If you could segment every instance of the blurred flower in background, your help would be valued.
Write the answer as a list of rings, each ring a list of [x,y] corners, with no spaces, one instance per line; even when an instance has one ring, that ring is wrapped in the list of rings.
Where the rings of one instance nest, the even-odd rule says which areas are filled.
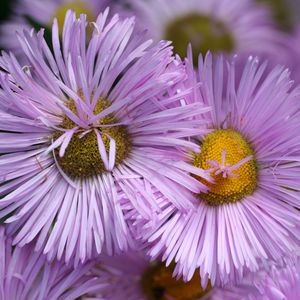
[[[251,0],[241,0],[237,1],[227,0],[214,0],[210,1],[198,0],[183,1],[179,0],[151,0],[147,1],[133,0],[128,1],[133,7],[133,12],[138,16],[141,26],[145,27],[149,31],[149,35],[157,40],[164,39],[172,41],[176,52],[180,54],[182,58],[186,56],[187,45],[191,42],[193,48],[194,60],[197,63],[198,53],[205,55],[208,50],[214,53],[219,52],[230,54],[240,54],[263,55],[268,58],[275,59],[275,62],[286,62],[288,58],[288,52],[286,48],[286,36],[274,28],[274,22],[272,21],[270,11],[265,7]]]
[[[174,263],[167,267],[158,260],[150,261],[148,257],[141,251],[139,252],[129,252],[113,257],[107,257],[103,256],[99,258],[99,263],[92,269],[92,273],[99,278],[102,285],[98,288],[97,295],[102,295],[103,299],[108,300],[205,300],[280,300],[284,299],[293,300],[297,300],[300,292],[300,261],[294,262],[291,266],[285,267],[278,265],[270,264],[266,271],[261,271],[255,274],[248,274],[241,283],[223,288],[213,287],[209,284],[203,289],[199,284],[200,280],[198,271],[189,282],[185,282],[181,279],[177,279],[172,276],[174,268]]]

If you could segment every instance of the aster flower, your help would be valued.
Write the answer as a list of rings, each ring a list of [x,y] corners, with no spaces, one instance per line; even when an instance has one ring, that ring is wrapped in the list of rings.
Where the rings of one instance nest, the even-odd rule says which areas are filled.
[[[152,219],[153,212],[157,212],[156,197],[166,196],[178,209],[186,210],[193,207],[190,191],[197,192],[208,190],[206,185],[185,174],[190,168],[188,164],[173,165],[189,150],[197,151],[199,146],[184,139],[199,133],[202,121],[195,121],[190,118],[209,109],[198,103],[181,106],[180,102],[189,90],[176,91],[173,87],[186,77],[183,66],[174,59],[169,43],[162,42],[150,48],[151,41],[141,42],[142,36],[132,34],[134,30],[134,18],[120,20],[117,14],[107,22],[108,13],[107,9],[95,22],[91,40],[86,48],[86,15],[77,20],[74,12],[68,12],[63,32],[62,47],[59,41],[59,30],[56,18],[53,27],[53,41],[54,57],[49,49],[41,31],[37,35],[26,32],[18,37],[28,60],[27,66],[21,67],[13,55],[4,54],[0,61],[0,66],[6,71],[1,73],[0,108],[0,172],[2,179],[0,190],[0,218],[11,224],[9,231],[14,237],[14,243],[23,246],[37,237],[37,249],[43,249],[50,259],[56,256],[59,260],[64,254],[67,262],[75,255],[75,260],[83,261],[102,251],[103,246],[109,255],[135,246],[125,220],[122,205],[130,203],[144,218]],[[210,176],[200,169],[197,174],[209,180]]]
[[[101,295],[103,300],[180,300],[280,300],[284,299],[289,300],[295,300],[299,298],[299,283],[300,267],[299,260],[292,265],[283,267],[278,264],[269,264],[267,270],[261,271],[254,274],[250,273],[237,285],[231,285],[223,288],[213,287],[209,284],[206,288],[201,288],[199,273],[195,273],[192,279],[188,282],[172,277],[172,273],[174,269],[174,263],[167,267],[160,260],[155,260],[150,262],[143,252],[129,252],[113,257],[101,256],[97,264],[91,269],[91,273],[101,282],[102,286],[96,292],[90,295],[96,297]]]
[[[191,300],[210,299],[214,292],[210,286],[206,289],[202,289],[200,283],[199,274],[195,274],[194,278],[190,282],[186,283],[181,280],[177,280],[172,277],[173,265],[167,268],[159,261],[150,262],[142,252],[128,252],[121,255],[113,257],[101,257],[100,262],[93,270],[93,274],[101,280],[103,287],[100,292],[104,300],[121,300],[125,299],[132,300]]]
[[[90,293],[96,293],[102,290],[104,286],[100,279],[91,274],[90,269],[95,266],[95,262],[89,262],[83,265],[78,266],[76,270],[60,262],[49,263],[41,253],[34,252],[34,247],[31,243],[22,248],[12,246],[12,240],[6,236],[4,228],[1,225],[0,232],[0,249],[1,253],[0,276],[0,298],[10,300],[36,300],[40,299],[47,300],[65,300],[83,299],[87,299]]]
[[[205,60],[199,59],[199,71],[195,73],[193,68],[191,51],[187,63],[190,85],[201,82],[201,86],[193,97],[186,97],[187,104],[200,101],[213,107],[212,113],[201,115],[209,124],[207,134],[197,136],[201,154],[190,154],[190,165],[204,170],[213,177],[214,183],[206,183],[211,188],[208,193],[195,194],[194,201],[196,208],[186,213],[173,208],[167,199],[162,197],[158,204],[162,211],[155,223],[146,221],[139,217],[132,216],[133,224],[132,228],[149,248],[148,253],[153,258],[161,256],[168,266],[173,260],[177,263],[174,273],[178,276],[183,275],[185,280],[190,280],[199,267],[202,283],[205,287],[209,279],[213,285],[219,285],[239,280],[245,271],[256,272],[265,260],[276,261],[284,257],[288,264],[300,247],[299,180],[300,163],[299,110],[299,88],[293,89],[288,70],[278,66],[269,73],[265,73],[266,63],[260,64],[257,58],[249,57],[241,78],[236,78],[234,61],[224,61],[221,56],[214,61],[209,53]],[[204,180],[191,172],[193,176],[203,183]]]
[[[254,0],[243,0],[239,1],[225,0],[208,1],[202,0],[192,0],[188,1],[174,0],[151,0],[147,1],[133,0],[128,0],[133,8],[133,12],[139,17],[143,26],[149,30],[149,35],[157,40],[165,39],[173,41],[175,51],[183,57],[185,57],[188,43],[192,43],[194,54],[194,59],[196,62],[199,53],[205,55],[208,50],[215,52],[222,52],[232,54],[238,53],[262,55],[273,59],[280,62],[288,62],[288,53],[286,49],[286,37],[275,29],[268,8],[257,4]]]
[[[98,15],[107,5],[108,1],[104,0],[42,0],[44,1],[36,0],[20,0],[14,5],[11,19],[0,26],[0,43],[1,48],[13,51],[17,55],[21,56],[23,53],[19,45],[17,37],[14,33],[18,32],[22,32],[24,29],[31,30],[32,26],[38,29],[41,27],[47,28],[47,34],[50,39],[52,34],[48,31],[51,29],[54,17],[56,17],[60,28],[62,29],[65,15],[68,9],[74,10],[77,14],[83,13],[87,15],[87,18],[89,22],[95,21]]]

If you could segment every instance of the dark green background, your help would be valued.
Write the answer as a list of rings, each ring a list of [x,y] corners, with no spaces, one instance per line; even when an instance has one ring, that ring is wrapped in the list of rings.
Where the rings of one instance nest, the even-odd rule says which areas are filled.
[[[8,18],[10,10],[12,7],[15,1],[13,0],[0,0],[0,20],[2,21]]]

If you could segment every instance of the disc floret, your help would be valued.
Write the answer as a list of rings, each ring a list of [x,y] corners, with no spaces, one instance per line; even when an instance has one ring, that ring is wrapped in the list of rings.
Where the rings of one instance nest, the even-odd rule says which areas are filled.
[[[65,114],[60,125],[61,130],[55,131],[53,138],[54,142],[59,140],[64,134],[64,140],[67,145],[61,145],[60,149],[56,148],[54,152],[58,164],[65,174],[72,178],[84,178],[97,175],[112,170],[115,165],[119,165],[122,161],[128,157],[132,146],[130,137],[127,126],[123,125],[115,118],[113,114],[109,114],[102,118],[100,118],[91,124],[86,128],[82,128]],[[110,106],[110,102],[100,96],[93,111],[95,116]],[[78,114],[77,107],[74,101],[71,100],[67,105],[67,108],[76,115]],[[69,133],[69,137],[65,136]]]
[[[230,129],[218,129],[207,135],[202,142],[201,153],[195,155],[193,164],[196,166],[205,170],[211,175],[214,181],[213,183],[205,182],[210,188],[209,193],[201,193],[200,196],[207,204],[215,206],[228,203],[234,203],[253,193],[257,184],[257,167],[254,152],[249,142],[237,131]],[[203,182],[203,179],[198,179]]]

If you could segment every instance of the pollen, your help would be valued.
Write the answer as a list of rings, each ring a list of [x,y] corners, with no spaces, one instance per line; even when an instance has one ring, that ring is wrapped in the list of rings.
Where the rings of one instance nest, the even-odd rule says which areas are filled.
[[[59,157],[59,149],[55,149],[55,156],[58,163],[64,172],[66,174],[71,178],[85,178],[106,172],[104,164],[99,151],[97,136],[93,128],[86,133],[81,131],[74,133],[63,156]],[[115,166],[117,166],[128,157],[132,147],[131,138],[127,126],[117,125],[118,126],[99,127],[98,129],[108,156],[110,145],[110,140],[114,138],[116,145]],[[110,102],[100,97],[94,109],[94,114],[98,114],[110,106]],[[97,120],[99,125],[113,125],[120,122],[111,114]],[[71,129],[77,126],[71,119],[64,115],[63,121],[59,126],[64,129]],[[73,99],[67,106],[73,113],[77,114],[77,109]],[[62,131],[56,131],[53,136],[54,141],[62,135]]]
[[[202,193],[198,196],[209,205],[214,206],[225,204],[238,202],[246,196],[250,195],[255,191],[257,184],[257,164],[255,158],[255,154],[249,142],[237,131],[230,129],[218,129],[207,135],[204,139],[201,146],[201,153],[194,155],[193,165],[205,170],[210,174],[214,181],[213,183],[208,182],[199,177],[196,178],[210,187],[209,193]]]
[[[93,21],[97,18],[96,17],[91,8],[90,9],[88,5],[86,2],[82,1],[68,1],[70,2],[66,2],[59,6],[55,12],[54,16],[57,18],[58,24],[60,29],[62,29],[64,24],[66,12],[70,10],[76,11],[75,12],[78,17],[80,14],[86,14],[87,16],[87,21],[89,22]]]
[[[172,264],[168,267],[162,264],[153,264],[145,273],[142,278],[142,288],[144,292],[149,300],[166,300],[170,299],[179,300],[190,300],[199,299],[209,293],[212,289],[210,283],[205,290],[201,287],[200,278],[199,272],[195,272],[195,274],[189,282],[185,282],[180,279],[178,280],[172,276],[174,269],[174,265]]]
[[[209,16],[193,13],[174,20],[166,27],[165,35],[165,39],[173,41],[174,49],[181,56],[185,58],[187,46],[191,42],[193,49],[194,61],[196,61],[200,52],[205,55],[208,50],[215,52],[231,52],[234,50],[235,46],[234,38],[224,23]]]

